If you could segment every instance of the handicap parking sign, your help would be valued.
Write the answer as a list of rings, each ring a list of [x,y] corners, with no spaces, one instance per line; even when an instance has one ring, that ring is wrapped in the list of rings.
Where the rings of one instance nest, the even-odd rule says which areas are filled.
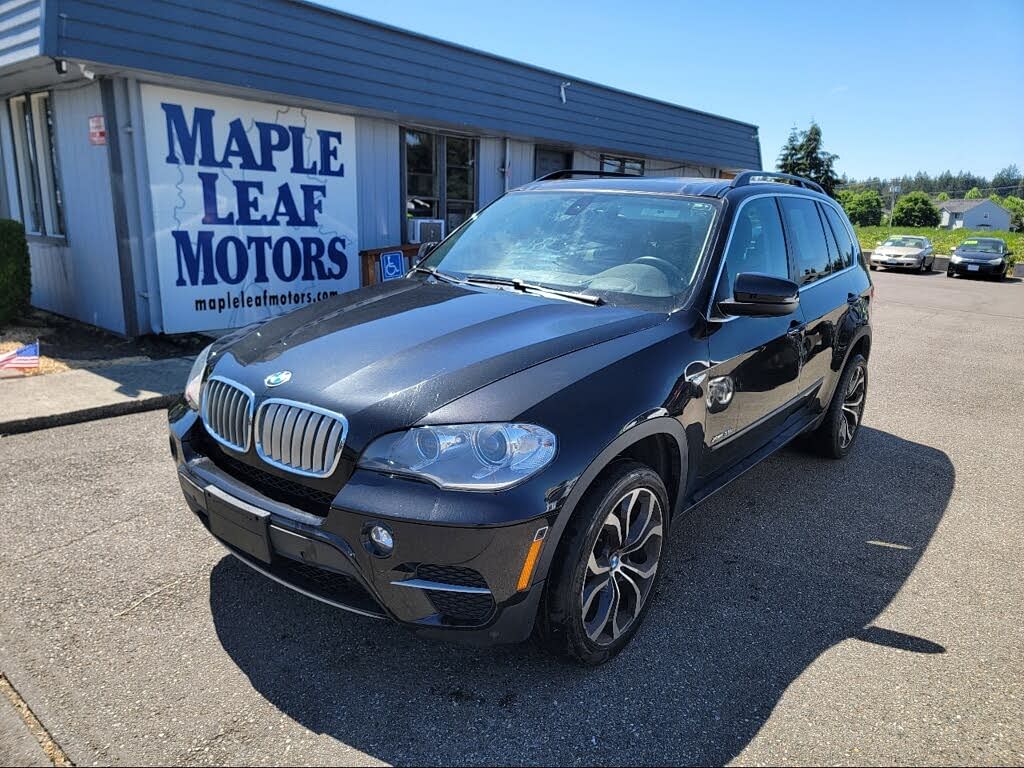
[[[380,269],[380,278],[382,282],[400,278],[404,276],[406,272],[405,259],[402,251],[381,252],[379,259]]]

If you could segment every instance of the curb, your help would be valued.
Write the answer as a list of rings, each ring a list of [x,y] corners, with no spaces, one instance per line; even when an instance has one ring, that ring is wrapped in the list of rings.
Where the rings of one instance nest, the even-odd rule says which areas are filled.
[[[169,408],[183,393],[164,394],[141,399],[66,412],[4,422],[0,422],[0,436],[12,435],[120,416]]]

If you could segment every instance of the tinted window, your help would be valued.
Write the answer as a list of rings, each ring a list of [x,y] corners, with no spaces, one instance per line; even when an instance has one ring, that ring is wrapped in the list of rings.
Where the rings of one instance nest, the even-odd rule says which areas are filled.
[[[741,273],[752,272],[767,274],[785,278],[790,277],[782,227],[774,197],[755,198],[741,207],[734,222],[722,275],[719,283],[717,299],[722,300],[731,297],[736,276]]]
[[[829,205],[821,206],[825,213],[826,218],[837,243],[840,260],[841,268],[851,266],[855,261],[857,252],[848,230],[840,215]]]
[[[831,271],[829,252],[822,224],[814,200],[784,196],[780,201],[792,252],[796,263],[798,282],[806,283],[820,278]]]

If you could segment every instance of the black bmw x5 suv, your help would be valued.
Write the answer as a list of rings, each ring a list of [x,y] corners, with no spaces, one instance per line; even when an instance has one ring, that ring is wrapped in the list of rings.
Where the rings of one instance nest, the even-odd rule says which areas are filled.
[[[499,198],[422,256],[408,277],[337,296],[222,338],[197,358],[183,400],[169,411],[171,446],[185,500],[204,526],[242,562],[297,591],[344,609],[394,621],[426,635],[488,643],[521,641],[535,634],[552,648],[588,663],[600,663],[624,648],[641,624],[663,567],[666,537],[685,511],[797,436],[825,456],[843,458],[857,436],[865,405],[873,285],[843,210],[811,181],[751,170],[729,180],[623,177],[572,171],[553,174]]]

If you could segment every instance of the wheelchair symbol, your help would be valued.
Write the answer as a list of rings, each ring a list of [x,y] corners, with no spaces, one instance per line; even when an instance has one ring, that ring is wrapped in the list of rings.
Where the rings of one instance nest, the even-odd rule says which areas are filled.
[[[384,281],[401,278],[405,273],[404,259],[402,252],[390,252],[381,254],[381,274]]]

